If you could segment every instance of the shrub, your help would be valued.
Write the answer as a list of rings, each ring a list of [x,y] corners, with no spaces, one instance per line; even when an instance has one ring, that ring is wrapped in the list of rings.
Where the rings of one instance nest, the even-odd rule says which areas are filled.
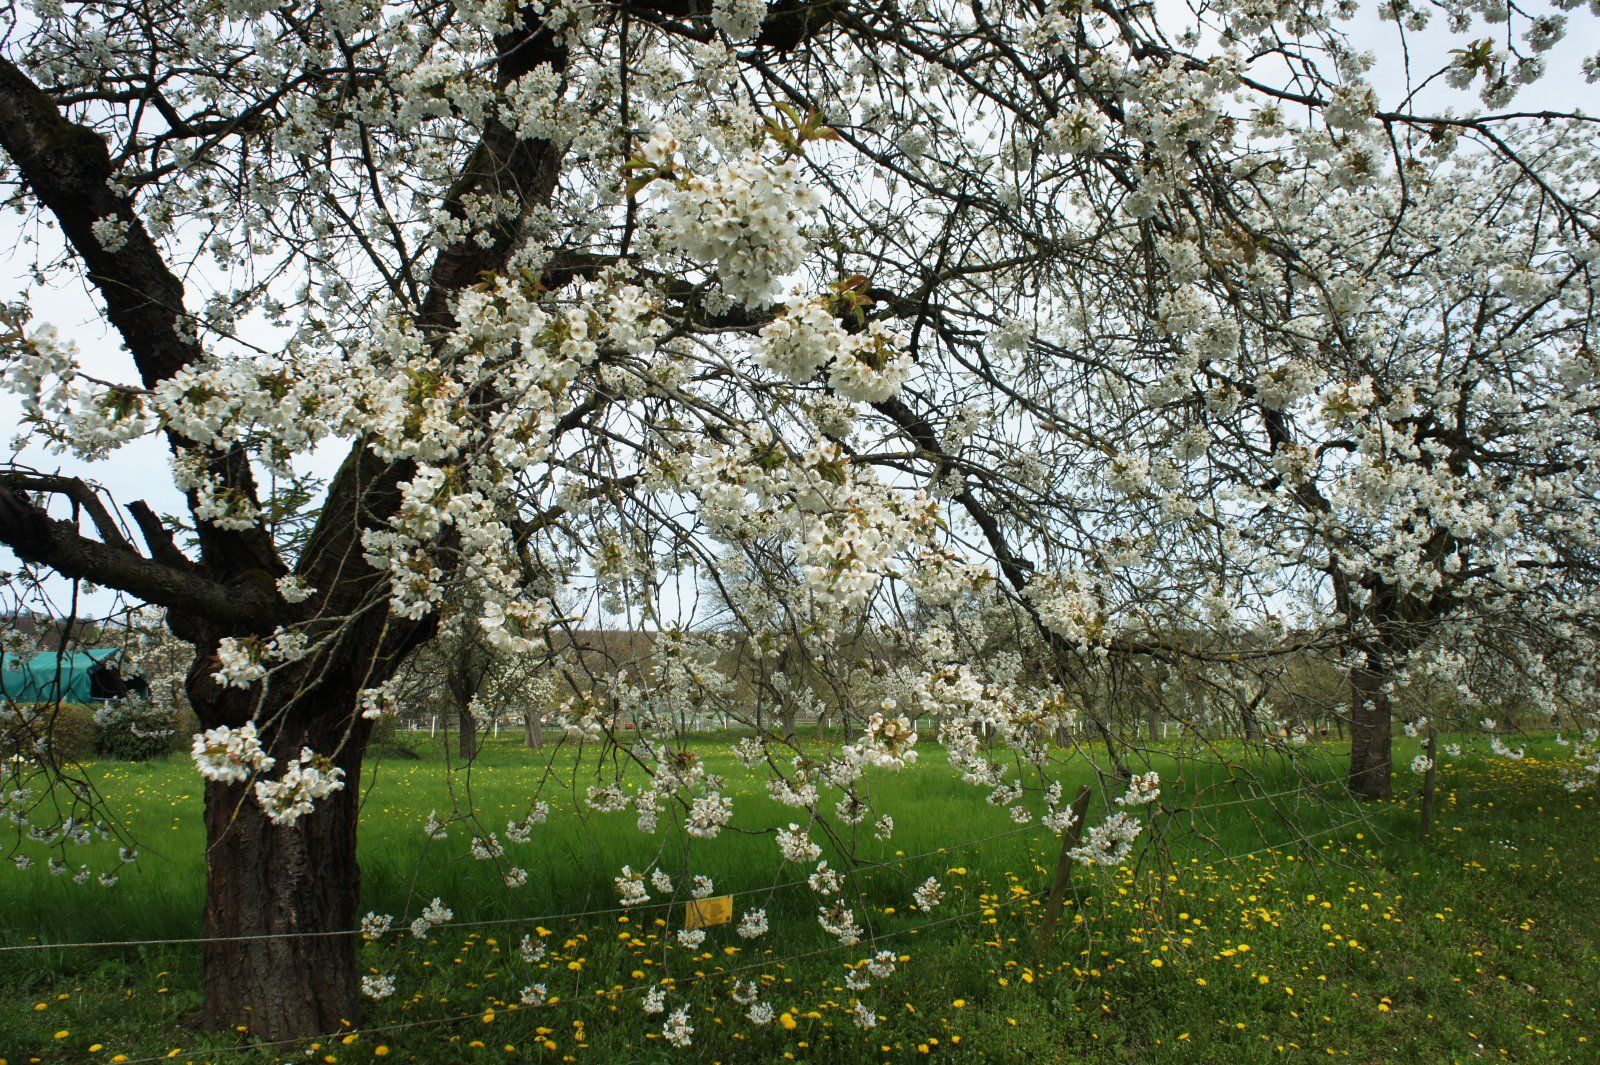
[[[390,713],[378,718],[373,725],[368,749],[375,755],[411,759],[419,759],[420,755],[414,746],[400,736],[397,715]]]
[[[94,719],[98,729],[97,747],[100,753],[108,757],[130,761],[141,761],[166,754],[172,749],[177,729],[177,715],[171,707],[157,704],[148,699],[135,697],[107,702],[96,711]]]
[[[30,760],[47,750],[56,762],[81,761],[92,757],[96,748],[97,728],[93,709],[85,705],[69,703],[12,703],[0,707],[0,757],[20,756]]]

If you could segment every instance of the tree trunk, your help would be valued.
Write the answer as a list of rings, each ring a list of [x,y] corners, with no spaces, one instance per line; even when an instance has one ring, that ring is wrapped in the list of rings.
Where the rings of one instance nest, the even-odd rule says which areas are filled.
[[[533,749],[542,749],[542,713],[537,709],[528,709],[524,714],[525,737],[524,742],[526,748]]]
[[[206,787],[207,871],[205,934],[208,938],[314,933],[319,934],[206,943],[204,950],[205,1028],[220,1032],[244,1026],[256,1038],[271,1040],[307,1038],[339,1031],[344,1023],[355,1024],[361,1009],[355,957],[359,936],[320,934],[355,928],[359,918],[359,869],[356,859],[356,824],[360,788],[347,772],[345,789],[321,801],[316,810],[293,826],[274,826],[242,787],[211,784]]]
[[[1391,797],[1392,741],[1392,710],[1387,690],[1388,671],[1382,658],[1369,651],[1364,665],[1351,672],[1351,710],[1350,721],[1351,755],[1349,786],[1352,793],[1367,800]]]
[[[1124,782],[1131,781],[1132,774],[1123,758],[1115,738],[1105,722],[1096,717],[1091,716],[1090,720],[1095,728],[1099,732],[1113,766],[1117,779]]]
[[[458,711],[458,731],[459,753],[462,761],[471,761],[476,757],[478,750],[478,724],[469,702],[461,705]]]
[[[360,869],[357,860],[357,825],[361,800],[361,768],[373,724],[357,713],[358,685],[388,681],[408,652],[429,635],[427,627],[356,627],[332,659],[310,658],[274,677],[272,685],[225,689],[214,681],[215,645],[203,634],[185,687],[203,728],[261,722],[262,743],[277,763],[264,777],[275,780],[306,747],[342,771],[342,786],[316,802],[313,810],[288,824],[274,824],[257,801],[252,783],[205,785],[206,870],[203,961],[203,1027],[217,1032],[243,1028],[257,1041],[296,1040],[336,1033],[361,1019],[359,972]]]
[[[358,1021],[361,1003],[356,958],[359,934],[338,934],[357,927],[360,913],[360,874],[356,851],[361,759],[367,740],[367,725],[359,719],[340,749],[340,734],[301,736],[315,751],[334,752],[334,762],[344,770],[343,788],[318,801],[315,810],[290,825],[274,825],[244,785],[207,784],[204,797],[206,834],[207,884],[204,923],[204,1027],[220,1032],[243,1027],[257,1040],[299,1039],[332,1033]],[[273,745],[280,762],[299,752],[300,737]]]

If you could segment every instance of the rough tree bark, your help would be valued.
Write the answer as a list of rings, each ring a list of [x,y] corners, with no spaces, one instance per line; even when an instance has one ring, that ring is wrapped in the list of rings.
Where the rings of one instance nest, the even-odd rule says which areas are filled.
[[[455,705],[457,724],[459,756],[465,761],[472,761],[478,753],[479,724],[474,713],[474,706],[492,663],[492,652],[473,634],[463,634],[446,663],[446,684]]]
[[[798,711],[798,705],[794,700],[790,699],[779,704],[778,714],[782,738],[786,741],[792,741],[796,735]]]
[[[464,762],[474,760],[478,752],[478,724],[469,701],[459,706],[457,711],[458,723],[458,745],[459,755]]]
[[[427,634],[423,627],[392,643],[397,630],[371,631],[340,645],[336,660],[315,659],[262,692],[220,688],[211,678],[209,655],[198,656],[186,687],[203,725],[238,724],[251,718],[276,723],[268,751],[281,765],[307,747],[328,757],[344,774],[342,788],[319,801],[314,812],[288,825],[275,825],[244,785],[207,783],[204,796],[207,872],[203,961],[205,987],[204,1026],[219,1031],[241,1028],[270,1040],[312,1037],[336,1031],[359,1018],[361,1003],[356,955],[360,914],[360,870],[356,850],[362,764],[372,725],[355,711],[360,678],[390,674],[408,649]]]
[[[1241,701],[1239,705],[1240,718],[1243,738],[1247,741],[1253,741],[1259,738],[1260,730],[1255,711],[1256,705],[1255,701],[1245,702]]]
[[[1392,795],[1392,707],[1387,689],[1390,678],[1386,663],[1380,654],[1369,650],[1362,664],[1351,672],[1349,684],[1351,693],[1350,728],[1351,753],[1349,787],[1353,794],[1366,799],[1384,799]]]
[[[336,1031],[359,1015],[361,1004],[356,964],[357,934],[326,934],[356,927],[360,916],[360,872],[356,854],[361,754],[350,745],[337,761],[345,770],[345,788],[322,801],[315,813],[290,826],[275,826],[240,785],[207,784],[205,795],[207,875],[204,932],[205,1027],[219,1032],[240,1027],[273,1039],[311,1037]]]

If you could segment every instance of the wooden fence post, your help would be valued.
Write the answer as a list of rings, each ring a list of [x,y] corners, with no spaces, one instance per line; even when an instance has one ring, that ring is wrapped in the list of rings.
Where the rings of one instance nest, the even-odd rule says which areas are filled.
[[[1087,811],[1093,793],[1088,785],[1082,785],[1074,799],[1071,808],[1075,819],[1065,834],[1052,881],[1045,903],[1045,909],[1035,948],[1035,959],[1042,958],[1052,942],[1064,908],[1066,895],[1070,886],[1073,860],[1069,852],[1080,845],[1083,836]]]
[[[1429,761],[1423,778],[1420,813],[1420,842],[1424,845],[1428,845],[1434,806],[1435,779],[1436,767],[1436,734],[1430,726],[1426,748],[1426,755]]]

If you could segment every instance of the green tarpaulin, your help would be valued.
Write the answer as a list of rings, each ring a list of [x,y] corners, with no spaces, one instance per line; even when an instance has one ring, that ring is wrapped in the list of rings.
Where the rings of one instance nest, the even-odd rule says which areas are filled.
[[[5,654],[0,660],[0,685],[6,702],[31,703],[50,702],[87,703],[120,696],[126,692],[117,669],[122,653],[112,647],[62,655],[54,652],[41,652],[26,660],[17,655]]]

